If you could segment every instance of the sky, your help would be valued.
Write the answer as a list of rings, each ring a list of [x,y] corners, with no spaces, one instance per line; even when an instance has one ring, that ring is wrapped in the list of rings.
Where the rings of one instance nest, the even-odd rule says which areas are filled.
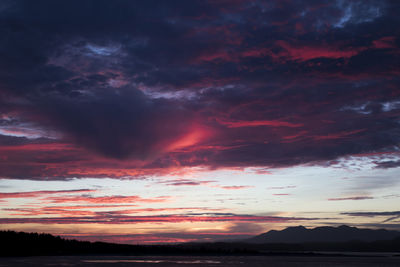
[[[81,240],[116,242],[130,244],[221,240],[245,238],[271,230],[300,225],[308,227],[349,225],[365,228],[400,229],[400,27],[400,2],[395,0],[325,0],[311,1],[207,0],[132,1],[114,0],[16,1],[0,0],[0,190],[0,230],[43,232]]]

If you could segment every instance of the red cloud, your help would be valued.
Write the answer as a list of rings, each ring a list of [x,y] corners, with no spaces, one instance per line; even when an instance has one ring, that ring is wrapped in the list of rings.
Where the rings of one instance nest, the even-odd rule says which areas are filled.
[[[292,60],[305,61],[317,58],[335,58],[333,59],[342,58],[349,58],[354,56],[367,48],[364,48],[342,49],[337,47],[333,47],[329,45],[312,46],[302,45],[298,45],[300,44],[293,45],[285,41],[277,41],[276,44],[279,47],[283,48],[284,50],[274,57],[282,58],[286,58]]]
[[[373,41],[373,44],[374,48],[381,49],[388,49],[397,48],[395,41],[396,41],[394,36],[387,36]]]
[[[274,127],[300,127],[304,125],[300,123],[292,123],[283,121],[273,120],[268,120],[248,121],[225,121],[218,119],[218,122],[223,125],[225,125],[230,128],[247,127],[269,126]]]
[[[359,130],[355,130],[346,132],[346,131],[333,134],[331,134],[323,136],[313,136],[314,140],[323,140],[336,139],[345,138],[351,135],[352,135],[365,131],[365,129],[361,129]]]

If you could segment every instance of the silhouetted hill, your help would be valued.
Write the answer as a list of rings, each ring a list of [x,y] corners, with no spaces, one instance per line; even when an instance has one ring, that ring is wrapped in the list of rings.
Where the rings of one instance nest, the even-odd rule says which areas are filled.
[[[250,243],[295,243],[322,242],[331,243],[355,241],[359,241],[370,242],[382,240],[391,240],[397,237],[400,237],[400,232],[396,231],[390,231],[383,229],[376,230],[368,229],[360,229],[343,225],[338,227],[319,227],[311,229],[308,229],[302,226],[290,227],[280,231],[273,230],[243,241]]]
[[[48,234],[29,233],[9,231],[0,231],[0,256],[77,255],[172,255],[267,255],[290,256],[295,255],[312,256],[321,255],[327,251],[356,252],[400,252],[400,237],[372,242],[358,241],[334,242],[321,241],[305,242],[287,242],[279,241],[276,236],[273,243],[258,243],[251,240],[254,243],[236,242],[192,243],[185,243],[166,245],[139,245],[117,244],[101,242],[94,242],[70,240]],[[283,232],[285,237],[289,232],[299,240],[314,240],[304,236],[292,234],[297,232],[308,233],[323,233],[337,230],[342,231],[346,228],[349,234],[351,231],[367,233],[385,233],[376,239],[388,238],[387,233],[399,233],[394,231],[357,229],[341,227],[337,228],[327,227],[329,228],[321,227],[314,229],[302,229],[302,227],[293,227],[280,231],[272,231],[272,236]],[[263,237],[271,232],[255,237],[256,238]],[[353,235],[352,239],[355,240],[358,235]],[[367,238],[373,238],[372,234]],[[257,241],[266,239],[255,239]]]
[[[123,245],[94,242],[96,243],[81,241],[64,239],[58,236],[47,234],[30,233],[9,231],[0,231],[0,240],[2,249],[0,251],[0,256],[19,256],[42,255],[66,255],[101,253],[107,251],[111,252],[118,251],[125,251],[127,247]]]
[[[208,247],[206,243],[198,244],[188,244],[158,245],[136,245],[120,244],[101,242],[93,242],[64,239],[58,236],[47,234],[30,233],[10,231],[0,231],[0,256],[20,256],[53,255],[240,255],[259,254],[254,250],[250,250],[241,245],[237,246],[220,246]]]

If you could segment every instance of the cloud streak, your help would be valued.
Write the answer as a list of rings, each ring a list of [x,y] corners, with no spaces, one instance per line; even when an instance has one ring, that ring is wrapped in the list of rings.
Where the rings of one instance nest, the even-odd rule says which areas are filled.
[[[32,198],[45,197],[51,195],[58,194],[66,194],[87,193],[91,193],[96,191],[98,190],[88,189],[77,189],[73,190],[56,190],[52,191],[50,190],[36,191],[22,192],[18,192],[0,193],[0,199],[21,198]]]
[[[355,200],[363,200],[374,199],[374,197],[368,196],[354,196],[352,197],[346,197],[332,198],[328,198],[328,201],[338,201]]]
[[[51,203],[56,203],[75,202],[73,203],[81,202],[97,204],[110,203],[135,203],[139,202],[146,203],[154,203],[167,202],[172,198],[167,196],[163,196],[152,198],[143,198],[137,195],[129,196],[116,195],[112,196],[87,196],[81,195],[83,196],[62,196],[48,197],[43,200],[48,201]]]
[[[94,223],[109,224],[127,224],[150,223],[173,223],[196,222],[259,222],[278,223],[296,221],[303,221],[318,220],[314,218],[268,216],[245,215],[235,214],[224,214],[204,215],[200,216],[194,215],[165,215],[143,216],[129,216],[111,212],[111,213],[98,214],[94,216],[52,217],[44,217],[38,218],[26,217],[0,218],[0,222],[3,224],[30,223],[49,224],[90,224]]]

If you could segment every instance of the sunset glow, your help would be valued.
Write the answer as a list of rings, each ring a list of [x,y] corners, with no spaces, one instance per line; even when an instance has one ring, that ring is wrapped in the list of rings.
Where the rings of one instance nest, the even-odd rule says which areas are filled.
[[[395,1],[384,0],[358,1],[258,1],[180,1],[17,1],[0,2],[0,28],[3,36],[0,47],[0,230],[44,232],[82,240],[128,243],[155,243],[238,239],[289,226],[335,226],[345,224],[359,227],[400,229],[400,48],[400,5]]]

